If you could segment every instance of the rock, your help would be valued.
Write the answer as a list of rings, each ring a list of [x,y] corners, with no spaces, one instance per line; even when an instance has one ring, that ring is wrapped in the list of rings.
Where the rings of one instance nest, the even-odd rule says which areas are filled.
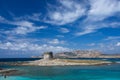
[[[18,70],[12,69],[2,69],[4,70],[0,70],[0,74],[4,75],[2,76],[6,76],[17,75],[22,75],[24,73]]]

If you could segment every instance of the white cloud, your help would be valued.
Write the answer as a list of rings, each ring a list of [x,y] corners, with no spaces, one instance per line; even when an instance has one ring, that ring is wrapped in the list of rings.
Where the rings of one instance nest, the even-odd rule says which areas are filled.
[[[41,45],[29,43],[25,43],[25,42],[20,43],[12,42],[14,43],[10,42],[2,43],[0,41],[0,49],[10,50],[21,51],[33,51],[44,52],[48,51],[59,52],[66,51],[70,51],[71,49],[65,47],[59,46],[54,46],[45,44]]]
[[[35,43],[42,42],[42,39],[32,38],[27,38],[25,37],[23,38],[15,36],[8,36],[6,39],[6,41],[10,42],[23,43],[21,42],[28,43],[28,42],[31,43]]]
[[[65,36],[63,35],[58,35],[55,37],[62,38]]]
[[[83,27],[81,32],[78,32],[74,35],[79,36],[80,36],[88,34],[95,32],[96,32],[97,28],[97,27],[93,25],[91,25]]]
[[[92,33],[96,32],[100,29],[105,28],[116,28],[120,27],[120,23],[118,22],[104,23],[106,22],[98,22],[100,23],[95,24],[97,23],[86,23],[81,27],[79,28],[83,30],[74,34],[77,36],[80,36]]]
[[[73,0],[69,1],[70,0],[59,0],[59,2],[61,6],[56,6],[54,10],[49,10],[48,15],[48,20],[46,20],[46,22],[58,25],[63,25],[69,23],[71,23],[75,21],[85,14],[85,8],[83,8],[83,6],[77,2]]]
[[[14,22],[11,24],[18,26],[16,28],[11,31],[6,31],[6,33],[20,34],[24,34],[24,35],[28,33],[35,32],[33,31],[44,29],[48,27],[46,26],[34,26],[34,24],[30,22],[26,21],[21,21],[19,22]]]
[[[60,32],[65,33],[71,32],[68,30],[70,29],[65,28],[60,28]]]
[[[32,15],[28,15],[17,17],[13,18],[16,20],[31,20],[36,21],[40,21],[40,18],[41,14],[39,13],[33,13]]]
[[[0,16],[0,22],[4,21],[6,19],[4,17]]]
[[[47,42],[50,44],[64,44],[66,42],[62,40],[63,41],[61,41],[57,39],[54,39]]]
[[[120,36],[110,36],[105,39],[106,40],[113,40],[120,39]]]
[[[17,43],[5,42],[7,43],[0,43],[0,48],[3,49],[18,50],[22,49],[22,50],[26,47],[26,43],[18,44],[19,43],[15,44]]]
[[[6,31],[6,33],[13,34],[24,34],[24,35],[28,33],[34,32],[34,31],[47,28],[47,26],[35,26],[35,24],[29,21],[24,20],[18,21],[11,21],[7,20],[4,18],[0,16],[0,22],[7,24],[13,25],[17,26],[17,27],[10,31]]]
[[[0,16],[0,23],[8,23],[8,20],[6,19],[2,16]]]
[[[116,42],[118,43],[115,45],[120,47],[120,42]]]
[[[88,34],[95,32],[95,30],[93,29],[88,29],[90,28],[86,29],[80,32],[78,32],[74,35],[79,36],[80,36]]]
[[[118,0],[89,0],[90,2],[90,6],[91,6],[89,11],[88,12],[88,20],[91,21],[91,20],[95,21],[99,21],[104,19],[115,14],[115,13],[120,12],[120,1]]]
[[[19,26],[32,26],[34,24],[32,22],[21,20],[23,21],[8,21],[8,24]]]
[[[12,33],[19,34],[24,34],[25,36],[25,34],[33,32],[37,30],[44,29],[47,27],[45,26],[36,27],[30,26],[20,26],[16,28],[12,31]]]
[[[106,53],[106,52],[109,53],[118,53],[120,50],[120,42],[117,40],[113,41],[107,41],[103,42],[105,41],[97,43],[96,42],[95,46],[90,46],[93,48],[91,49],[99,50]]]
[[[111,22],[104,22],[103,20],[109,17],[120,13],[120,1],[118,0],[89,0],[90,4],[90,9],[86,12],[88,12],[87,17],[88,18],[84,19],[85,21],[81,24],[83,24],[81,28],[80,26],[80,30],[82,31],[75,33],[75,35],[80,36],[88,34],[95,32],[96,32],[100,29],[105,28],[116,28],[120,27],[120,23],[118,22],[113,22],[115,21]]]
[[[116,28],[120,27],[120,22],[112,22],[106,25],[110,26],[108,27]]]
[[[88,44],[88,46],[95,46],[97,44],[93,43],[89,43],[91,44]]]

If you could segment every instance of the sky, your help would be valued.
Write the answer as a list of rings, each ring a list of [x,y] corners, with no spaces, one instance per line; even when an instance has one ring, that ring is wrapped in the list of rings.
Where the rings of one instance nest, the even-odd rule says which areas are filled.
[[[81,50],[97,50],[103,52],[101,53],[110,54],[116,54],[116,53],[120,54],[120,0],[0,0],[0,58],[7,57],[25,57],[36,56],[40,55],[44,52],[48,51],[52,51],[55,53],[66,51]]]

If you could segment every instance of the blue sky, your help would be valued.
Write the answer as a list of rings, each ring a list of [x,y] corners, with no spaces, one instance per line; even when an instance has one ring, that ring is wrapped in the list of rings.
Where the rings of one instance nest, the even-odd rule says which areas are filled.
[[[120,0],[28,0],[0,0],[0,57],[27,57],[35,55],[39,55],[44,52],[47,51],[60,52],[64,51],[81,50],[98,50],[104,53],[120,53]]]

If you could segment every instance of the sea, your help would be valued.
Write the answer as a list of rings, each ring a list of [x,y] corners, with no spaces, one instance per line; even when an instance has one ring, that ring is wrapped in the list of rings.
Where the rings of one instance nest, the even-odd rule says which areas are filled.
[[[4,65],[0,65],[0,68],[7,69],[15,69],[20,71],[21,73],[22,74],[16,75],[5,76],[7,77],[5,78],[4,76],[0,75],[0,80],[120,80],[120,58],[114,58],[116,59],[111,58],[107,59],[103,58],[99,59],[101,58],[93,58],[95,59],[87,58],[79,58],[77,59],[82,59],[82,60],[86,59],[91,60],[105,60],[115,62],[114,64],[104,65],[81,66],[53,66],[49,67],[35,66],[16,66]],[[41,58],[3,58],[5,59],[0,59],[0,62],[7,62],[24,61],[31,61],[38,60]]]

